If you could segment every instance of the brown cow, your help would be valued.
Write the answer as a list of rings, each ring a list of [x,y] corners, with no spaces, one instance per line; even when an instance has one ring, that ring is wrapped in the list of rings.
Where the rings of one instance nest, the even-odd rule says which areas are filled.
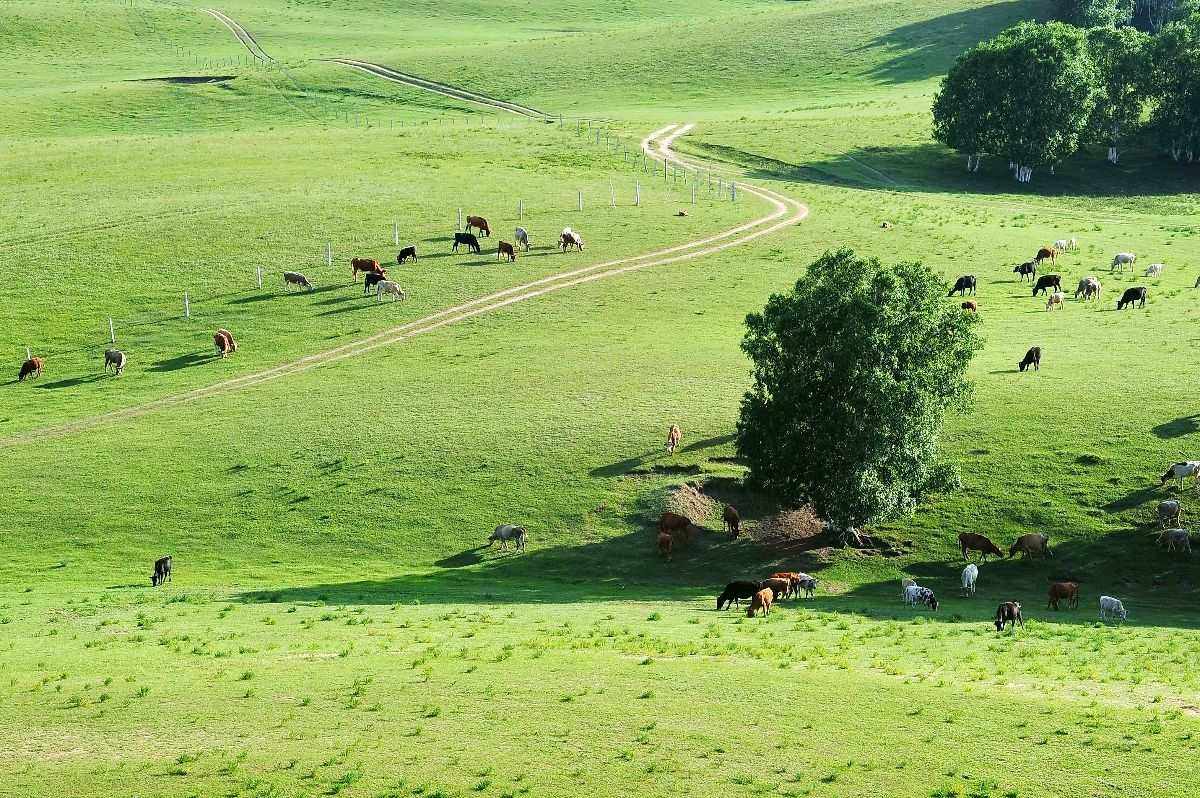
[[[799,590],[799,584],[802,574],[795,572],[777,572],[770,575],[769,580],[784,580],[789,584],[786,593],[783,597],[787,598],[797,594]]]
[[[506,256],[507,256],[510,262],[515,262],[517,256],[513,245],[508,242],[502,241],[498,243],[497,258],[498,260]]]
[[[666,449],[668,453],[674,453],[681,440],[681,431],[678,425],[672,424],[669,429],[666,444]]]
[[[761,609],[764,616],[769,615],[769,611],[773,600],[773,591],[767,587],[755,593],[747,613],[748,617],[754,617],[757,610]]]
[[[790,596],[792,591],[792,583],[790,578],[780,578],[772,577],[762,581],[762,587],[769,589],[773,592],[773,599],[776,601]]]
[[[23,381],[27,378],[32,380],[41,375],[44,364],[44,360],[40,357],[32,357],[24,361],[19,371],[18,380]]]
[[[355,258],[351,260],[352,270],[352,281],[357,282],[357,275],[359,272],[370,273],[382,273],[382,268],[377,260],[364,258]]]
[[[1016,624],[1020,624],[1023,628],[1023,619],[1021,611],[1021,606],[1019,602],[1004,602],[999,605],[996,613],[995,624],[997,632],[1002,631],[1006,623],[1008,624],[1010,629],[1014,628]]]
[[[223,329],[218,329],[214,335],[214,344],[217,354],[223,358],[238,350],[238,346],[230,331]]]
[[[1052,247],[1043,247],[1038,250],[1034,260],[1039,266],[1045,259],[1050,259],[1052,263],[1056,263],[1057,251]]]
[[[1079,585],[1074,582],[1053,582],[1049,588],[1047,609],[1060,610],[1059,604],[1061,600],[1067,599],[1067,609],[1077,609],[1079,600]]]
[[[479,230],[482,235],[486,237],[490,236],[490,228],[488,222],[484,217],[476,216],[468,216],[466,222],[465,232],[469,232],[474,228]]]
[[[969,300],[961,303],[961,308],[965,311],[974,312],[978,312],[978,306],[976,300]]]
[[[969,551],[979,551],[981,555],[981,562],[985,560],[988,554],[992,554],[1000,558],[1004,556],[1002,551],[986,536],[974,533],[963,533],[958,536],[963,557],[969,560]]]
[[[738,512],[734,506],[730,505],[726,505],[723,512],[723,517],[724,529],[730,533],[732,537],[736,538],[740,533],[740,517]]]
[[[657,539],[657,546],[659,554],[669,560],[671,559],[672,555],[673,538],[669,533],[663,532],[659,532]]]
[[[1031,533],[1019,537],[1011,546],[1008,555],[1010,559],[1020,552],[1024,558],[1033,555],[1041,555],[1054,556],[1048,544],[1048,535],[1040,533]]]
[[[681,542],[688,543],[697,530],[696,525],[687,517],[666,510],[660,517],[658,527],[658,532],[673,535],[678,532],[681,536]]]

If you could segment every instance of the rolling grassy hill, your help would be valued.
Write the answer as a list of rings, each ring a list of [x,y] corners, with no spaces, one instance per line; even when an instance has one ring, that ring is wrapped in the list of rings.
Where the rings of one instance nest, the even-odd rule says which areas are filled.
[[[1200,372],[1193,350],[1199,256],[1196,177],[1134,150],[1115,169],[1085,155],[1019,189],[996,162],[974,176],[928,138],[928,98],[958,51],[1018,19],[1047,16],[1048,3],[713,0],[601,3],[231,2],[217,6],[247,27],[277,63],[262,65],[200,3],[16,0],[0,7],[0,168],[1,346],[15,372],[27,344],[47,357],[47,372],[36,384],[0,383],[0,719],[0,794],[294,796],[653,794],[1002,796],[1191,794],[1198,783],[1181,767],[1197,744],[1196,566],[1155,546],[1148,528],[1165,464],[1194,454],[1197,415],[1187,388]],[[972,367],[977,400],[947,427],[943,445],[965,485],[878,533],[914,545],[898,559],[844,551],[796,552],[710,534],[666,564],[653,555],[649,526],[674,485],[702,480],[757,524],[777,508],[740,488],[730,438],[748,372],[738,347],[744,315],[793,282],[821,250],[845,245],[888,260],[921,259],[948,275],[978,274],[985,346]],[[63,435],[52,428],[273,368],[513,285],[718,234],[769,210],[745,192],[737,203],[646,171],[623,154],[652,129],[698,120],[678,149],[807,203],[805,222],[741,247],[556,291],[365,354]],[[727,579],[782,568],[812,570],[823,582],[817,600],[781,604],[767,620],[713,612],[712,597]],[[1048,240],[1072,235],[1083,245],[1056,265],[1067,286],[1093,272],[1105,282],[1104,301],[1049,314],[1010,270]],[[978,597],[957,598],[959,531],[981,531],[1004,543],[1029,530],[1049,531],[1056,559],[984,564]],[[560,128],[373,78],[321,59],[359,57],[566,116]],[[457,210],[484,212],[507,239],[521,201],[535,250],[512,265],[448,251]],[[422,252],[417,265],[394,269],[410,299],[381,305],[349,282],[349,256],[393,260],[392,225]],[[487,532],[502,520],[528,524],[531,550],[518,557],[483,548]],[[1047,578],[1070,575],[1085,585],[1082,610],[1042,611]],[[896,582],[905,573],[936,589],[944,604],[936,615],[900,607]],[[1168,266],[1161,280],[1107,273],[1112,252],[1128,249]],[[131,363],[121,379],[99,376],[110,315]],[[1026,602],[1026,628],[997,638],[988,620],[998,600]],[[1131,622],[1118,629],[1093,622],[1101,591],[1125,597]],[[244,346],[226,362],[208,357],[214,327],[231,327]],[[160,591],[148,587],[150,562],[165,551],[175,555],[176,579]],[[565,224],[584,232],[587,251],[564,256],[548,247]],[[1151,287],[1147,309],[1116,313],[1118,291],[1136,283]],[[304,270],[318,290],[284,296],[278,274]],[[1016,374],[1015,361],[1034,343],[1046,350],[1041,372]],[[683,452],[665,457],[661,438],[672,421],[685,429]],[[617,147],[597,146],[583,119],[600,120]]]

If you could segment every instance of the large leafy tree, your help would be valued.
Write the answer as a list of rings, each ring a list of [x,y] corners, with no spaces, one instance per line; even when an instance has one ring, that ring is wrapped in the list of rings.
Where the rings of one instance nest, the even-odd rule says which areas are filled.
[[[1084,28],[1105,27],[1111,28],[1130,24],[1134,11],[1134,0],[1055,0],[1055,16],[1061,21]]]
[[[1084,30],[1058,22],[1044,23],[1022,22],[1000,33],[995,39],[981,44],[960,58],[944,81],[934,104],[934,137],[951,147],[961,148],[966,141],[962,134],[971,119],[979,119],[979,127],[968,142],[1008,159],[1019,182],[1030,182],[1035,167],[1056,164],[1076,152],[1085,136],[1098,93],[1097,78]],[[981,102],[987,105],[986,115],[980,115]],[[958,74],[961,70],[967,70],[973,77]]]
[[[1108,160],[1115,165],[1119,158],[1119,146],[1138,130],[1146,104],[1148,91],[1151,80],[1151,62],[1148,36],[1132,27],[1117,28],[1095,28],[1087,32],[1089,49],[1096,71],[1100,98],[1095,104],[1090,123],[1091,134],[1094,140],[1108,145]]]
[[[1169,24],[1155,37],[1152,47],[1153,74],[1151,79],[1152,91],[1159,101],[1152,115],[1150,125],[1160,147],[1176,161],[1193,162],[1200,159],[1200,14],[1194,13]]]
[[[978,317],[947,301],[944,281],[920,263],[903,263],[890,267],[844,249],[819,257],[789,293],[771,296],[762,312],[749,315],[742,347],[753,363],[753,385],[743,398],[736,439],[739,454],[749,464],[751,481],[788,503],[808,502],[850,539],[859,527],[909,513],[922,495],[950,483],[953,472],[938,460],[938,437],[946,412],[967,402],[970,392],[966,369],[981,342],[975,329]]]

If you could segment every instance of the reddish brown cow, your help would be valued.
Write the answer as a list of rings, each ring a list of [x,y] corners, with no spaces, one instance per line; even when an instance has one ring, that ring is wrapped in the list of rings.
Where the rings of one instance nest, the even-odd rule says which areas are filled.
[[[961,308],[966,311],[974,312],[978,312],[978,306],[976,300],[969,300],[965,301],[961,304]]]
[[[659,554],[669,560],[671,559],[673,542],[672,536],[668,533],[660,532],[657,538],[657,546]]]
[[[726,505],[724,509],[723,516],[724,529],[728,532],[735,538],[740,534],[740,517],[738,512],[734,506],[730,505]]]
[[[381,266],[377,260],[364,258],[355,258],[351,260],[352,270],[352,281],[357,281],[357,275],[359,272],[370,273],[383,273]]]
[[[470,232],[473,228],[478,229],[483,236],[490,236],[490,228],[488,222],[484,217],[476,216],[467,216],[465,231]]]
[[[1056,262],[1056,257],[1057,253],[1053,247],[1043,247],[1038,250],[1034,260],[1039,266],[1044,260],[1049,259],[1053,262]]]
[[[678,425],[673,424],[669,427],[666,445],[666,449],[668,453],[674,453],[681,440],[681,431]]]
[[[792,591],[792,581],[790,578],[772,577],[762,581],[762,587],[770,589],[773,593],[773,600],[779,600],[788,597]]]
[[[689,542],[697,527],[685,516],[668,511],[660,516],[658,527],[659,533],[672,535],[679,533],[681,537],[681,542],[685,543]]]
[[[223,329],[218,329],[214,335],[214,344],[217,354],[224,358],[230,354],[237,351],[238,346],[230,331]]]
[[[32,380],[41,375],[44,364],[44,360],[39,357],[32,357],[23,362],[19,372],[18,380],[23,381],[27,378]]]
[[[1061,600],[1067,599],[1067,609],[1077,609],[1079,600],[1079,584],[1072,582],[1055,582],[1050,585],[1048,593],[1048,602],[1047,609],[1060,610],[1059,604]]]
[[[497,258],[499,260],[506,256],[510,262],[515,262],[517,256],[513,245],[508,242],[502,241],[498,243]]]
[[[986,536],[974,533],[963,533],[958,536],[963,557],[969,560],[969,551],[980,551],[982,562],[989,553],[1003,559],[1004,553]]]
[[[769,615],[769,611],[773,601],[773,594],[771,589],[765,588],[755,593],[747,613],[748,617],[754,617],[757,611],[761,610],[763,615]]]

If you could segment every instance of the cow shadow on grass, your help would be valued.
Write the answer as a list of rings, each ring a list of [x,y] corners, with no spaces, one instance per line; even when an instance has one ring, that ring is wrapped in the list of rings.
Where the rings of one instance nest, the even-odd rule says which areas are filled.
[[[54,390],[74,387],[99,381],[105,378],[106,374],[94,374],[92,375],[67,378],[53,382],[41,383],[36,383],[36,387],[40,389]]]
[[[145,370],[156,373],[169,372],[205,364],[218,359],[218,355],[211,351],[194,351],[154,362]]]

